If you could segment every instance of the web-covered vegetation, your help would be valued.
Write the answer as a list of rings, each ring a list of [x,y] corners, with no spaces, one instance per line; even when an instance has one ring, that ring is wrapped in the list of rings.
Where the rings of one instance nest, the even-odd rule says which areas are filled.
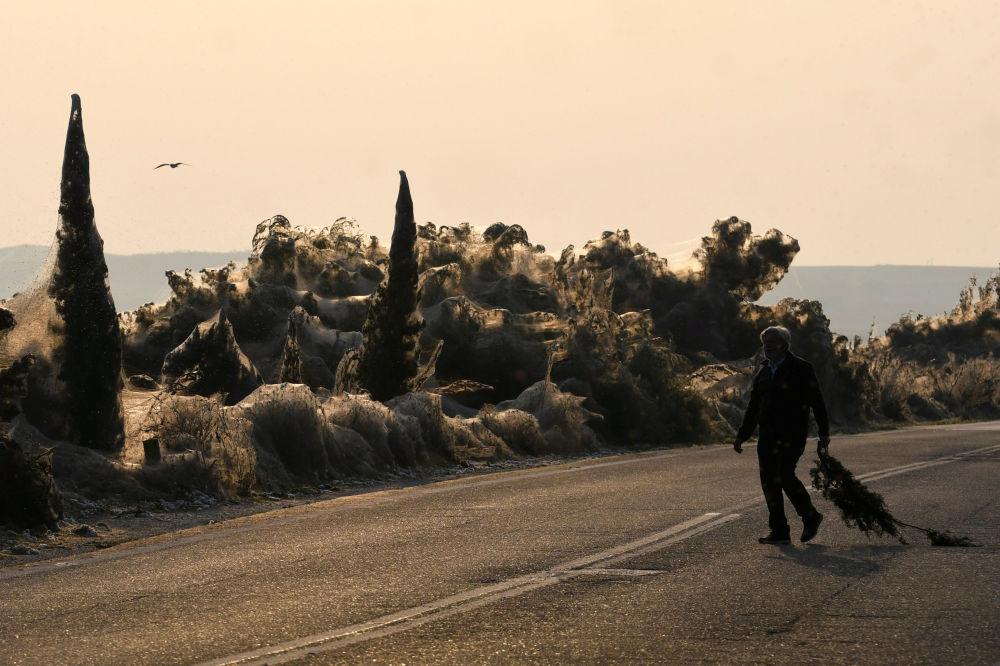
[[[739,424],[764,327],[778,324],[791,329],[794,352],[813,362],[835,427],[854,430],[874,421],[994,416],[1000,407],[998,278],[968,287],[954,311],[939,317],[904,317],[882,337],[863,342],[837,336],[817,301],[786,299],[771,307],[753,302],[782,279],[799,249],[798,241],[774,229],[756,236],[749,222],[734,217],[716,221],[686,264],[674,265],[618,230],[552,257],[518,225],[415,225],[407,181],[403,175],[391,253],[344,217],[321,229],[299,228],[279,214],[257,225],[246,264],[167,273],[170,299],[123,314],[106,338],[113,346],[85,363],[66,364],[66,355],[83,333],[68,314],[75,274],[103,277],[104,263],[91,212],[89,254],[73,253],[63,232],[34,288],[9,302],[2,318],[3,371],[14,389],[5,390],[0,468],[22,470],[33,493],[47,497],[50,471],[66,492],[82,495],[160,496],[197,490],[230,495],[523,455],[565,454],[614,447],[679,444],[730,437]],[[121,369],[129,379],[123,394],[124,449],[112,454],[95,452],[90,432],[107,432],[103,446],[119,446],[119,368],[114,361],[101,391],[66,392],[68,377],[114,355],[120,329]],[[81,411],[78,397],[97,399],[108,408],[98,415]],[[159,465],[143,465],[150,446],[162,454]],[[112,301],[91,278],[93,302]],[[42,514],[52,517],[55,499]]]
[[[950,312],[934,316],[906,314],[889,328],[884,336],[872,337],[866,345],[858,345],[855,356],[860,364],[867,368],[877,387],[875,393],[879,413],[895,421],[936,420],[951,418],[997,418],[1000,414],[1000,311],[998,304],[1000,276],[1000,271],[979,284],[974,276],[959,296],[957,306]]]
[[[148,374],[156,380],[156,409],[133,410],[124,460],[133,463],[131,493],[181,493],[190,487],[221,494],[291,488],[351,477],[375,477],[400,470],[526,455],[563,454],[619,446],[650,446],[728,437],[740,419],[762,328],[778,323],[791,329],[796,351],[815,364],[835,424],[850,430],[879,419],[934,419],[995,413],[998,401],[994,352],[995,285],[967,292],[956,311],[940,319],[905,319],[866,346],[834,334],[819,302],[786,299],[768,308],[752,301],[782,278],[799,246],[778,231],[755,237],[746,222],[732,218],[717,222],[694,256],[699,268],[678,271],[620,230],[554,257],[532,243],[522,227],[497,224],[485,229],[418,224],[414,250],[419,274],[420,354],[436,363],[419,388],[383,403],[337,385],[344,358],[361,347],[369,301],[387,273],[388,257],[381,244],[344,218],[323,229],[302,229],[278,215],[258,225],[247,264],[168,274],[172,297],[121,316],[126,374]],[[157,437],[165,459],[158,472],[141,466],[140,440]]]

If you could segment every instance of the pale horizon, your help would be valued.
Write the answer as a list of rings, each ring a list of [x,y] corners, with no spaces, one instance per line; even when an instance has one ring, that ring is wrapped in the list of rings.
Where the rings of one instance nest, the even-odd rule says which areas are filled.
[[[916,264],[900,263],[850,264],[808,264],[802,263],[796,258],[789,269],[802,268],[878,268],[882,267],[891,268],[955,268],[984,269],[996,272],[1000,267],[996,262],[992,265],[986,264],[940,264],[932,263]],[[230,253],[236,255],[240,253],[250,253],[251,249],[248,243],[246,247],[239,247],[215,249],[206,249],[183,247],[168,249],[145,250],[134,252],[115,252],[105,249],[105,253],[120,256],[186,254],[202,253],[221,254]],[[0,250],[22,247],[49,247],[50,245],[42,243],[17,243],[10,245],[0,245]],[[557,258],[557,254],[547,247],[546,253]],[[196,269],[203,268],[192,266],[189,268]],[[381,240],[388,240],[388,236]]]
[[[62,153],[71,92],[81,94],[98,226],[109,254],[246,249],[257,223],[277,213],[304,227],[322,227],[342,216],[356,219],[362,232],[389,238],[399,168],[410,176],[418,222],[521,225],[552,254],[620,227],[661,256],[709,233],[713,220],[734,215],[750,221],[757,233],[776,227],[801,241],[795,266],[927,265],[980,267],[997,265],[1000,227],[991,217],[1000,179],[999,8],[974,1],[943,7],[927,4],[717,3],[512,3],[495,8],[456,2],[302,3],[290,9],[276,3],[174,3],[167,9],[106,2],[90,8],[69,2],[11,6],[0,32],[0,55],[10,98],[0,125],[8,166],[0,185],[4,245],[48,244],[54,235]],[[153,169],[158,163],[184,161],[191,167]]]

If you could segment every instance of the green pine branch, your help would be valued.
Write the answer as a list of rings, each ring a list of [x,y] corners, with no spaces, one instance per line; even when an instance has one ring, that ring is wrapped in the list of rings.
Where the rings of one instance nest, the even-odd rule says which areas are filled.
[[[923,532],[933,546],[956,547],[969,547],[978,545],[967,537],[955,535],[947,531],[938,531],[903,522],[894,517],[888,509],[882,496],[866,487],[836,458],[822,449],[810,473],[813,487],[820,491],[823,496],[837,507],[845,524],[858,529],[867,534],[895,537],[902,544],[908,543],[898,529],[905,526]]]

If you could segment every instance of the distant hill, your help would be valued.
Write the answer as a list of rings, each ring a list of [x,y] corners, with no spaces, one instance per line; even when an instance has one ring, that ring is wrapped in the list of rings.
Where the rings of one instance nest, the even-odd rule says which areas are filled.
[[[930,315],[938,314],[951,310],[958,302],[960,291],[974,274],[981,281],[996,272],[996,267],[899,266],[878,265],[874,266],[821,266],[793,267],[778,286],[757,302],[766,305],[772,305],[782,298],[789,297],[820,301],[834,331],[850,336],[858,335],[865,339],[874,321],[879,333],[908,312]]]
[[[816,300],[821,302],[834,330],[845,335],[866,337],[873,322],[880,332],[905,313],[938,314],[951,309],[957,303],[960,291],[974,274],[981,280],[996,272],[996,267],[880,266],[821,266],[793,267],[779,285],[760,300],[761,304],[770,305],[785,297]],[[249,254],[248,249],[228,252],[177,252],[126,255],[106,254],[112,291],[118,311],[131,310],[147,302],[162,302],[170,295],[164,273],[168,270],[198,269],[221,266],[229,261],[244,262]],[[5,298],[28,285],[44,262],[48,251],[46,246],[22,245],[0,249],[0,297]]]
[[[222,266],[230,261],[245,262],[249,254],[248,249],[226,252],[207,252],[185,251],[127,255],[105,254],[109,269],[109,279],[116,306],[119,311],[133,310],[146,302],[164,302],[170,293],[165,276],[167,270],[199,269]],[[7,298],[30,284],[45,261],[49,250],[48,246],[32,245],[0,248],[0,298]]]

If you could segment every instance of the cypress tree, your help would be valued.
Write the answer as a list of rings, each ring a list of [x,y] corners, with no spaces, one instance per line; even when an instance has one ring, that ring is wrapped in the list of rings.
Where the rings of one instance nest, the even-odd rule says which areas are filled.
[[[418,266],[415,248],[417,233],[408,181],[405,172],[400,171],[400,186],[396,206],[396,215],[389,256],[388,275],[380,284],[373,298],[363,329],[363,342],[357,369],[357,383],[379,401],[385,401],[413,390],[418,371],[418,339],[424,323],[419,312]]]
[[[90,187],[89,158],[84,136],[80,97],[74,93],[66,140],[62,175],[56,262],[48,290],[65,325],[60,378],[65,383],[67,392],[67,409],[73,441],[94,448],[119,449],[124,439],[120,397],[121,388],[122,340],[115,306],[109,289],[102,240],[95,225]]]

